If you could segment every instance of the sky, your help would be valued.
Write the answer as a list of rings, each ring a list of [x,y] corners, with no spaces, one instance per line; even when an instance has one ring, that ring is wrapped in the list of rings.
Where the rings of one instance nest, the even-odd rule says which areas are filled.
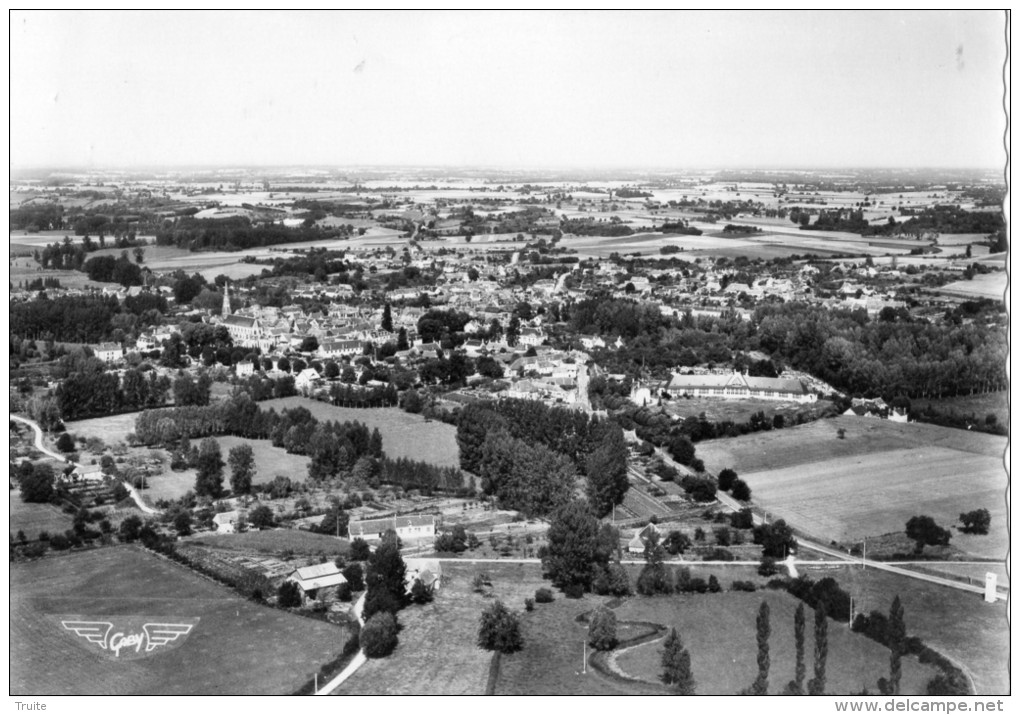
[[[763,11],[677,12],[411,12],[220,12],[10,12],[11,168],[205,165],[460,166],[594,168],[1000,167],[1004,164],[1002,94],[1005,19],[1002,12]]]

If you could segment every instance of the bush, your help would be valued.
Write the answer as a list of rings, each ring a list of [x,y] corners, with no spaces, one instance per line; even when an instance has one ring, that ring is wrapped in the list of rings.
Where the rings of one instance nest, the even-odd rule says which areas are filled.
[[[987,509],[978,509],[965,513],[961,513],[959,519],[963,526],[960,530],[964,533],[968,533],[986,535],[989,530],[991,519],[991,515]]]
[[[732,591],[753,592],[757,590],[757,588],[754,582],[743,580],[736,580],[731,583],[730,590]]]
[[[501,601],[497,600],[481,615],[478,639],[478,644],[482,649],[497,651],[504,653],[512,653],[521,649],[523,644],[518,614],[510,610]]]
[[[751,497],[751,491],[746,482],[740,479],[736,479],[732,484],[731,491],[733,498],[742,501],[748,501]]]
[[[729,491],[731,488],[734,481],[737,477],[737,473],[733,469],[727,468],[720,471],[717,478],[719,491]]]
[[[360,644],[367,658],[382,658],[390,655],[397,645],[397,619],[392,613],[383,611],[375,614],[368,619],[360,633]]]
[[[394,614],[401,610],[404,605],[400,599],[392,594],[388,589],[380,586],[369,589],[364,602],[363,611],[363,615],[366,619],[378,613],[383,612]]]
[[[554,601],[554,594],[550,589],[542,587],[536,590],[535,595],[535,601],[538,603],[550,603]]]
[[[576,599],[584,598],[584,588],[581,584],[575,583],[570,583],[563,587],[564,594],[567,598]]]
[[[664,549],[671,555],[683,554],[690,547],[691,543],[690,539],[684,534],[676,530],[672,530],[667,535],[662,544]]]
[[[350,555],[352,560],[357,561],[367,561],[371,554],[371,550],[369,545],[365,540],[360,537],[357,537],[351,541],[350,548]]]
[[[623,596],[630,595],[631,591],[629,577],[624,567],[618,563],[612,563],[600,572],[593,583],[593,590],[596,594],[601,595]]]
[[[763,556],[760,562],[757,572],[760,576],[767,577],[772,576],[778,573],[779,570],[775,560],[771,557],[767,556]]]
[[[718,580],[715,575],[710,575],[708,582],[708,588],[709,592],[714,593],[718,593],[722,590]]]
[[[721,527],[714,530],[715,540],[719,546],[727,546],[731,545],[731,534],[728,527]]]
[[[613,649],[617,644],[617,621],[615,612],[601,604],[592,614],[588,631],[589,643],[597,650],[604,651]]]
[[[420,605],[432,602],[434,596],[432,588],[426,585],[419,579],[415,579],[414,583],[412,587],[410,597],[412,602]]]
[[[527,597],[524,602],[526,611],[531,612],[534,610],[535,602],[534,598]]]
[[[730,516],[730,524],[733,529],[752,529],[754,525],[753,522],[753,514],[750,508],[745,507],[738,512],[732,513]]]
[[[282,608],[291,608],[301,606],[302,602],[302,596],[299,588],[296,583],[289,581],[285,581],[279,586],[277,594],[278,598],[278,605]]]
[[[703,555],[705,561],[732,561],[736,560],[735,555],[729,550],[724,548],[716,547],[705,551]]]

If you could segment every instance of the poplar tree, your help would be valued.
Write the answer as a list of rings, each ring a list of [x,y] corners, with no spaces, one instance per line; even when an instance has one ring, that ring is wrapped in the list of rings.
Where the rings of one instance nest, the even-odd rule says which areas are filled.
[[[759,672],[751,690],[753,695],[766,695],[768,691],[768,676],[770,667],[769,638],[771,633],[770,620],[770,611],[767,601],[762,601],[756,621],[757,629],[757,643],[758,649],[757,660]]]
[[[808,693],[812,695],[819,695],[824,694],[826,676],[825,672],[828,647],[827,640],[827,614],[826,614],[824,603],[815,609],[815,635],[814,658],[814,670],[815,676],[808,684]]]

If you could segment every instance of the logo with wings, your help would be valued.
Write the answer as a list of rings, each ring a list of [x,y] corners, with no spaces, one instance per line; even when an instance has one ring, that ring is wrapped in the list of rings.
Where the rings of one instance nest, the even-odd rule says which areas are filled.
[[[59,617],[59,621],[66,633],[73,634],[86,643],[89,650],[94,646],[100,654],[112,659],[131,660],[166,652],[182,645],[186,638],[198,623],[200,618],[175,619],[169,620],[136,616],[123,616],[111,617],[107,620],[93,619],[75,616]]]

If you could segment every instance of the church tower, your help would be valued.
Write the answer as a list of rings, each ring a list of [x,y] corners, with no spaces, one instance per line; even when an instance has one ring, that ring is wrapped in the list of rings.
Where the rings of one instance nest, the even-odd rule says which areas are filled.
[[[222,309],[222,316],[225,320],[225,318],[231,315],[231,309],[229,291],[229,285],[225,283],[224,286],[224,295]]]

